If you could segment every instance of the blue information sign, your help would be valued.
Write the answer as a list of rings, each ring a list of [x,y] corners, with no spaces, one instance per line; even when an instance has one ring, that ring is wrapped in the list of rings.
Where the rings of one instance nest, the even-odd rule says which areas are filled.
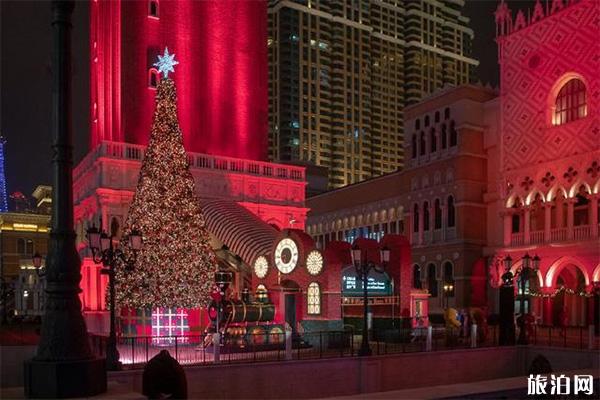
[[[371,269],[368,276],[367,288],[369,296],[387,296],[392,295],[392,290],[390,278],[385,272],[381,273]],[[342,296],[363,296],[363,282],[361,278],[357,276],[354,267],[347,267],[342,272]]]

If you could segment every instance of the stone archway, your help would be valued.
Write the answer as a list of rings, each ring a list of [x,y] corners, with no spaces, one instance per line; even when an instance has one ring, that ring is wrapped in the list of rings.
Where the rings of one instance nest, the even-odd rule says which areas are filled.
[[[588,298],[579,294],[584,293],[589,286],[590,281],[588,273],[579,261],[571,257],[568,257],[552,265],[548,271],[546,278],[546,283],[553,296],[552,299],[552,322],[554,325],[585,326],[588,322]]]

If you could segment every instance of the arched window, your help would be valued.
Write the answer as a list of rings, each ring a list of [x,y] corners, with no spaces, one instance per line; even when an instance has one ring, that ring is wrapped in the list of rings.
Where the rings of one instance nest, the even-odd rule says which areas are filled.
[[[430,295],[434,298],[438,296],[438,282],[436,274],[436,266],[433,264],[429,264],[427,268],[427,278],[428,288]]]
[[[585,186],[581,185],[576,196],[576,202],[574,206],[574,226],[588,225],[590,219],[589,214],[590,204],[589,195]]]
[[[422,131],[420,134],[420,141],[419,145],[420,149],[419,148],[421,157],[422,156],[425,155],[426,149],[426,144],[425,133]]]
[[[413,232],[415,232],[415,233],[419,231],[419,209],[418,204],[414,204],[413,211]]]
[[[436,152],[437,148],[437,140],[436,135],[435,128],[432,128],[430,131],[430,151],[432,152]]]
[[[423,213],[424,231],[429,231],[430,227],[430,222],[429,224],[430,215],[429,204],[426,200],[423,204]]]
[[[518,233],[523,231],[523,216],[524,214],[522,209],[520,208],[522,204],[521,200],[517,197],[514,202],[513,207],[512,205],[513,210],[512,221],[512,228],[511,233]]]
[[[455,217],[455,211],[454,200],[453,196],[449,195],[447,199],[447,226],[450,227],[455,227],[455,222],[456,224]]]
[[[414,264],[416,265],[413,265],[413,285],[412,283],[413,288],[418,289],[422,289],[421,274],[421,268],[418,264]]]
[[[158,18],[159,16],[159,8],[158,1],[156,0],[150,0],[148,4],[148,15],[151,17]]]
[[[157,69],[151,67],[148,73],[148,87],[151,88],[155,89],[157,86],[160,78]]]
[[[448,261],[444,263],[443,270],[444,273],[443,277],[444,281],[444,285],[448,285],[452,287],[453,288],[445,293],[449,297],[454,297],[455,286],[453,270],[454,266],[453,265],[450,261]]]
[[[444,117],[445,119],[449,119],[450,117],[450,110],[449,108],[445,108],[444,113]]]
[[[412,149],[412,158],[416,158],[417,156],[417,138],[416,134],[413,134],[412,137],[412,143],[411,141]]]
[[[440,119],[440,113],[441,112],[437,111],[435,113],[435,120],[434,118],[435,123],[438,123]]]
[[[320,288],[318,283],[313,282],[309,284],[307,291],[307,314],[312,315],[319,315],[321,312],[321,307]]]
[[[558,125],[584,118],[587,114],[587,110],[586,89],[584,83],[579,79],[575,78],[568,81],[560,90],[556,98],[553,119],[553,125]]]
[[[430,122],[430,118],[427,114],[427,116],[425,116],[424,122],[424,126],[427,127],[428,127]]]
[[[415,124],[415,128],[416,130],[420,129],[420,119],[416,119]]]
[[[450,147],[456,146],[457,144],[457,132],[456,130],[454,121],[451,121],[450,124],[450,138],[449,142]]]
[[[434,229],[441,229],[442,225],[442,211],[440,201],[439,199],[436,199],[434,205]]]
[[[447,131],[446,124],[444,124],[442,125],[441,136],[441,145],[442,149],[446,149],[447,147]]]

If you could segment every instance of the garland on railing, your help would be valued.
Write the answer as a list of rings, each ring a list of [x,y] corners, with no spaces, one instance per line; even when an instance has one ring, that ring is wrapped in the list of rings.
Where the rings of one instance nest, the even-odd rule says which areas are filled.
[[[552,293],[530,292],[529,295],[533,297],[540,297],[545,298],[554,297],[563,292],[567,294],[577,295],[583,297],[592,297],[593,295],[592,293],[588,293],[584,290],[580,291],[581,292],[576,292],[572,289],[561,286],[561,287],[555,290],[554,293]]]

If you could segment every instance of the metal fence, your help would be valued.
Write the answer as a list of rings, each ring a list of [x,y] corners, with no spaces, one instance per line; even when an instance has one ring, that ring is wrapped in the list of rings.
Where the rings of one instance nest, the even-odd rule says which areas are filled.
[[[266,335],[223,336],[216,355],[212,334],[158,337],[119,337],[117,345],[121,361],[126,368],[140,368],[161,351],[166,349],[181,365],[201,365],[219,363],[251,363],[271,361],[316,359],[349,357],[356,356],[361,346],[362,336],[351,331],[325,331],[321,332],[306,332],[301,335],[293,334],[286,345],[286,333],[273,333]],[[462,335],[460,331],[441,328],[395,329],[371,332],[369,343],[373,355],[389,355],[393,354],[477,348],[498,346],[499,326],[491,326],[474,331]],[[599,348],[599,338],[586,327],[574,327],[564,328],[537,326],[529,333],[529,344],[582,349]],[[106,355],[106,336],[90,335],[91,346],[95,354],[99,356]]]

